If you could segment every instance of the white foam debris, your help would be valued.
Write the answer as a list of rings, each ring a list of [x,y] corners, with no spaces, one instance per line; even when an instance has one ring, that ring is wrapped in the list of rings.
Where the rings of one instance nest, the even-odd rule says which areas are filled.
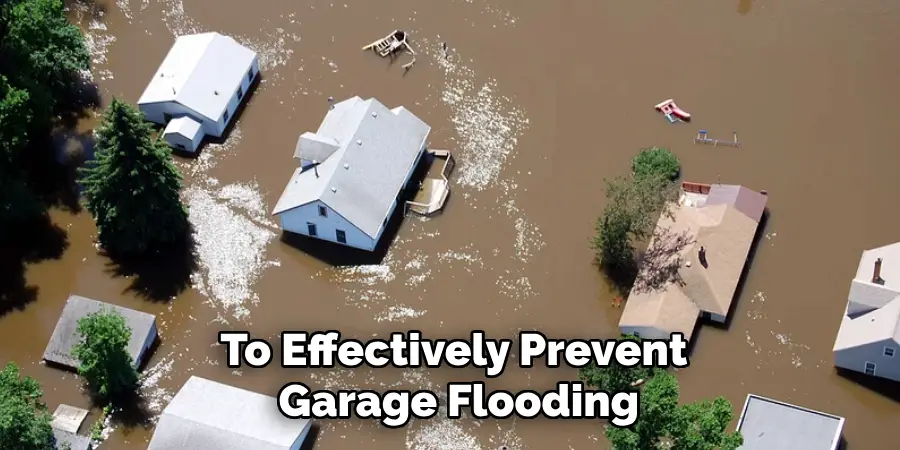
[[[173,394],[167,390],[159,386],[159,382],[164,378],[169,379],[173,368],[174,360],[173,356],[174,352],[170,352],[157,363],[144,371],[139,381],[139,389],[142,397],[146,402],[147,409],[156,414],[161,413],[166,404],[173,398]]]
[[[260,222],[254,219],[265,215],[263,202],[255,184],[235,184],[226,186],[218,190],[194,186],[187,189],[185,194],[190,212],[190,220],[194,227],[200,269],[193,279],[196,289],[209,298],[211,302],[230,311],[236,319],[245,318],[249,312],[247,305],[258,302],[258,296],[251,288],[263,270],[274,263],[265,259],[266,248],[276,234],[270,229],[271,223]],[[243,216],[232,209],[252,207],[257,209],[247,210]]]
[[[495,183],[506,161],[514,151],[518,138],[527,127],[529,122],[524,112],[513,104],[509,98],[497,95],[497,82],[492,78],[479,86],[475,84],[475,72],[444,52],[441,45],[428,45],[427,39],[423,39],[426,53],[432,57],[437,65],[445,74],[445,85],[440,99],[451,109],[451,120],[457,132],[455,156],[459,162],[455,183],[479,190],[483,190]]]
[[[516,257],[522,261],[527,263],[534,254],[546,245],[541,239],[541,234],[538,227],[523,217],[519,217],[515,219],[514,225],[516,232],[515,245],[514,245]]]
[[[512,15],[509,11],[497,8],[489,4],[483,4],[479,14],[484,15],[490,15],[499,20],[501,25],[513,26],[517,23],[518,19],[517,17]],[[475,5],[477,1],[473,0],[462,0],[468,4]],[[496,29],[496,24],[492,26]]]
[[[447,418],[445,408],[440,408],[436,416],[429,420],[415,422],[416,428],[410,424],[406,439],[406,449],[411,450],[485,450],[474,435],[467,432],[461,425],[460,421]]]
[[[115,36],[110,34],[106,25],[103,21],[105,14],[101,8],[88,2],[73,2],[69,7],[74,13],[74,19],[76,23],[83,24],[85,29],[83,35],[91,57],[91,68],[81,74],[83,78],[94,81],[96,76],[100,80],[113,79],[113,73],[105,66],[107,62],[107,55],[110,47],[116,40]]]
[[[420,311],[406,306],[398,305],[391,306],[381,313],[375,316],[375,320],[378,322],[397,322],[401,323],[406,321],[406,320],[420,317],[427,313],[427,310]]]
[[[206,173],[216,165],[220,158],[224,156],[233,154],[242,138],[242,129],[238,117],[238,121],[233,127],[228,137],[224,142],[218,143],[211,142],[205,145],[197,158],[182,161],[178,163],[180,171],[191,176]]]

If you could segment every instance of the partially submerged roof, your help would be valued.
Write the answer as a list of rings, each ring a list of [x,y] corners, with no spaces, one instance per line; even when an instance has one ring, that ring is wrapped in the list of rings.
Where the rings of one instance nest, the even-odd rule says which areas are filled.
[[[90,314],[100,311],[115,311],[123,316],[132,333],[128,348],[128,352],[136,364],[146,341],[155,326],[155,316],[150,314],[111,304],[90,299],[72,294],[68,299],[47,346],[43,356],[44,360],[72,368],[77,367],[77,362],[71,353],[73,348],[81,339],[77,331],[78,320]]]
[[[52,427],[70,433],[77,434],[84,420],[88,414],[88,411],[84,409],[74,407],[69,405],[61,404],[57,408],[53,414],[53,418],[51,423]]]
[[[248,73],[256,56],[255,52],[239,44],[233,38],[213,32],[180,36],[176,40],[140,98],[138,104],[169,102],[176,102],[215,122],[222,116],[229,101]]]
[[[744,439],[744,443],[738,450],[833,450],[838,449],[845,419],[834,415],[820,412],[751,394],[747,398],[737,426]]]
[[[53,431],[55,442],[54,448],[57,450],[91,450],[92,444],[90,438],[54,428]]]
[[[279,412],[275,398],[201,378],[193,375],[176,395],[162,413],[147,450],[247,450],[288,450],[311,421],[302,419],[288,419]]]
[[[389,109],[376,100],[354,97],[336,104],[328,113],[316,133],[307,133],[301,136],[295,154],[296,158],[319,163],[297,168],[272,212],[276,215],[318,200],[324,203],[372,238],[377,237],[398,195],[420,155],[431,129],[428,125],[403,107]]]
[[[201,124],[192,118],[185,116],[171,119],[164,129],[164,135],[176,134],[193,141],[200,132],[201,134]]]
[[[664,214],[660,218],[650,242],[634,287],[626,303],[619,327],[650,326],[670,333],[681,332],[690,337],[700,311],[727,317],[762,215],[755,203],[745,200],[752,197],[742,191],[766,197],[746,188],[724,185],[725,190],[716,190],[722,185],[713,185],[703,206],[673,205],[670,217]],[[702,246],[705,251],[707,268],[701,264],[698,252]],[[744,212],[727,201],[745,201]]]
[[[851,283],[847,307],[834,346],[834,351],[849,349],[873,343],[891,340],[900,345],[900,242],[863,251],[854,279]],[[878,279],[876,280],[876,261],[878,261]]]

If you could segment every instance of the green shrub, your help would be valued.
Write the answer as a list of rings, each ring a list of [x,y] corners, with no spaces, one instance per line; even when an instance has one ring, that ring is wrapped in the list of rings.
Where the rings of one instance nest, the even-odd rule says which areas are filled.
[[[643,149],[633,158],[632,163],[633,172],[635,177],[641,177],[649,175],[658,175],[663,176],[671,181],[677,180],[680,172],[680,163],[678,159],[669,149],[660,147],[653,147]]]

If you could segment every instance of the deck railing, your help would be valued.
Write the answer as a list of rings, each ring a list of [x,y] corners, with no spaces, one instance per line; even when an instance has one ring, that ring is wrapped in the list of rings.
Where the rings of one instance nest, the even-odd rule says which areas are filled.
[[[682,189],[684,192],[691,193],[703,194],[704,195],[708,194],[711,188],[710,184],[697,183],[689,182],[682,182]]]
[[[444,165],[441,170],[441,177],[445,185],[445,192],[441,197],[428,204],[412,201],[407,201],[404,206],[404,216],[410,212],[425,217],[441,210],[449,192],[449,177],[455,167],[455,160],[449,150],[428,150],[428,154],[433,157],[445,158]],[[413,207],[421,208],[421,212],[413,208]]]

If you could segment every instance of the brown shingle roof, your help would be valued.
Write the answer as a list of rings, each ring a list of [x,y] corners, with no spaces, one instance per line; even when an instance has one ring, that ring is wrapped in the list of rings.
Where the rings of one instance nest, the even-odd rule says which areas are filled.
[[[762,217],[757,196],[762,197],[762,207],[764,211],[766,197],[747,188],[733,189],[729,185],[712,197],[718,185],[714,185],[704,207],[674,206],[671,218],[664,214],[659,220],[636,282],[623,311],[620,327],[651,326],[669,333],[682,332],[689,338],[700,311],[727,316],[758,226],[758,220],[752,217]],[[705,249],[707,266],[700,264],[699,251],[701,246]],[[743,211],[727,202],[729,198],[742,204]]]

